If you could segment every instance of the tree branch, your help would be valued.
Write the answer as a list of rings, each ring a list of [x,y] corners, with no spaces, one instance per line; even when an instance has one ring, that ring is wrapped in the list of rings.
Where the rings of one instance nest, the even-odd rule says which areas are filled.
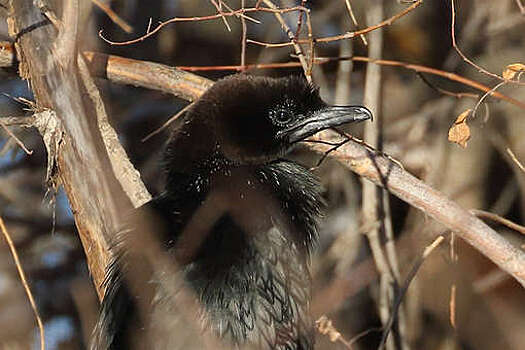
[[[76,35],[78,11],[76,4],[65,6],[58,31],[52,27],[32,0],[11,0],[10,4],[9,33],[15,40],[16,50],[19,55],[21,77],[30,79],[31,87],[35,97],[38,111],[53,110],[48,113],[37,113],[35,123],[43,137],[48,153],[48,185],[55,187],[59,182],[65,187],[94,282],[100,297],[103,293],[101,286],[108,257],[108,242],[119,226],[119,216],[132,206],[113,175],[111,164],[97,125],[97,108],[89,97],[78,71],[77,60]],[[76,23],[66,28],[64,24]],[[59,31],[69,31],[61,36]]]

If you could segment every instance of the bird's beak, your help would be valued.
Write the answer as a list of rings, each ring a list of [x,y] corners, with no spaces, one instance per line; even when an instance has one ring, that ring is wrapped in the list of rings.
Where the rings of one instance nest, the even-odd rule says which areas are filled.
[[[318,132],[329,128],[349,123],[364,121],[373,118],[371,111],[365,107],[361,106],[329,106],[315,112],[295,125],[284,131],[289,138],[289,143],[295,143],[303,140],[308,137],[313,135]]]

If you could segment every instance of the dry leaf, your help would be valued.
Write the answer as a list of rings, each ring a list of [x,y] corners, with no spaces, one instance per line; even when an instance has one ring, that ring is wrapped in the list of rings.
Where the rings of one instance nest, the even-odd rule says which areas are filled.
[[[341,336],[341,334],[337,331],[333,325],[331,320],[323,314],[316,322],[315,321],[317,329],[321,335],[328,335],[329,338],[331,342],[336,342]]]
[[[511,80],[515,78],[516,74],[521,72],[525,72],[525,65],[521,63],[513,63],[515,64],[511,64],[506,67],[502,74],[503,78],[507,80]]]
[[[459,145],[464,148],[467,146],[467,142],[471,137],[469,125],[468,127],[466,120],[472,110],[468,109],[459,115],[456,120],[454,124],[449,130],[448,135],[448,140]]]

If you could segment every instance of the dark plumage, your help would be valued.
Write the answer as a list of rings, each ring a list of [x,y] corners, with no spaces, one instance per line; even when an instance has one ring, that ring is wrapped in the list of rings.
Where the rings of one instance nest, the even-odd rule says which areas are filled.
[[[197,323],[205,330],[210,330],[230,345],[263,349],[313,349],[313,325],[308,313],[310,294],[310,278],[308,268],[309,251],[317,238],[316,224],[322,210],[321,188],[317,179],[302,166],[282,158],[296,143],[320,130],[341,124],[371,118],[370,112],[364,106],[328,107],[320,98],[317,90],[300,77],[291,77],[276,79],[237,75],[219,81],[196,102],[181,120],[171,137],[165,152],[166,185],[164,193],[142,208],[152,213],[151,225],[167,256],[181,266],[179,273],[202,304],[203,312]],[[176,291],[163,285],[171,272],[158,271],[127,248],[129,241],[140,236],[140,229],[131,224],[130,230],[120,234],[115,247],[115,261],[109,266],[106,282],[107,288],[95,334],[92,350],[138,348],[131,345],[130,337],[156,349],[185,348],[177,324],[177,306],[171,300]],[[125,281],[135,277],[128,272],[139,269],[143,274],[147,293],[141,295]],[[138,301],[146,304],[146,317],[138,316]],[[164,329],[155,334],[155,328]]]

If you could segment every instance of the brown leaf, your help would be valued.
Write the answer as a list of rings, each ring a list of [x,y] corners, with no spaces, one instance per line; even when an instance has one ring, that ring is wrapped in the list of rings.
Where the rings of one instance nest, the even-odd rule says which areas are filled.
[[[507,80],[511,80],[515,78],[516,74],[521,72],[525,72],[525,64],[519,63],[513,63],[515,64],[511,64],[506,67],[502,74],[503,78]]]
[[[324,335],[328,335],[331,342],[336,342],[341,336],[341,334],[337,331],[333,325],[331,320],[323,314],[316,322],[316,326],[319,333]]]
[[[456,120],[454,124],[449,130],[448,135],[448,140],[459,145],[464,148],[467,146],[467,142],[470,138],[471,135],[469,126],[468,126],[466,121],[468,117],[472,110],[468,109],[459,115]]]

